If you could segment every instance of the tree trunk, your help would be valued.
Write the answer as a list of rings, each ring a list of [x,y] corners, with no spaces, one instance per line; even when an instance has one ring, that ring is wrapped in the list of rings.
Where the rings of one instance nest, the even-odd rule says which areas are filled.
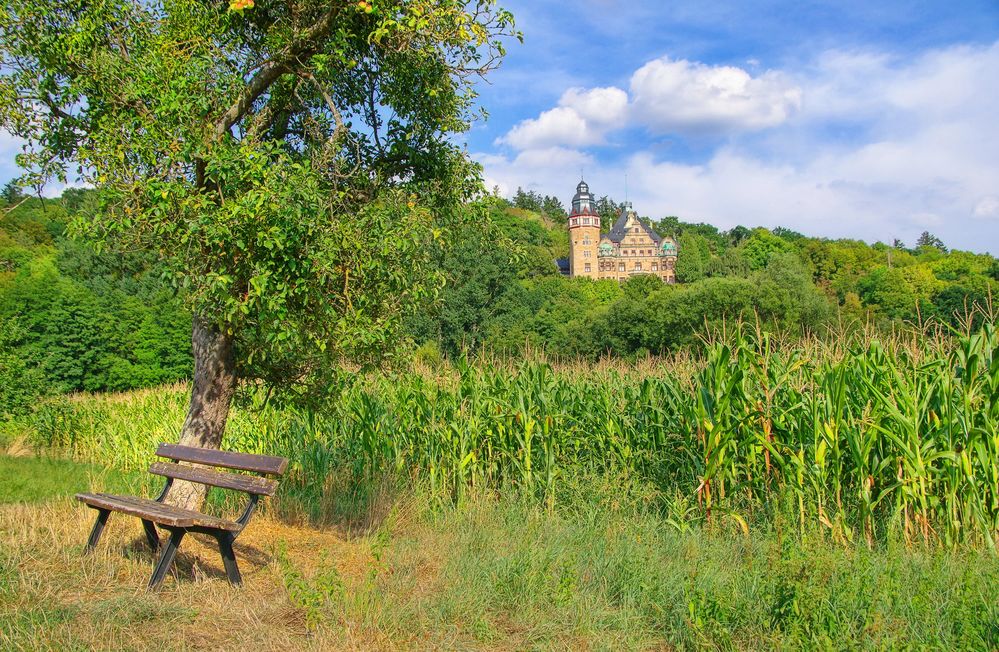
[[[192,339],[194,362],[194,376],[189,409],[182,429],[179,444],[187,446],[218,449],[222,440],[232,399],[236,386],[235,366],[232,337],[207,324],[196,315],[193,320]],[[199,510],[204,499],[206,489],[204,485],[176,480],[166,498],[166,503],[188,509]]]

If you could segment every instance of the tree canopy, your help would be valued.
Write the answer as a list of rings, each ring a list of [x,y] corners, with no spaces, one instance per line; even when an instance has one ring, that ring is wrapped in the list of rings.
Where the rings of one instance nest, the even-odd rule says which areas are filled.
[[[30,144],[19,158],[28,186],[75,176],[100,192],[97,209],[80,213],[72,228],[105,249],[154,251],[200,324],[232,339],[241,375],[306,386],[343,358],[374,359],[386,350],[399,316],[431,294],[440,283],[430,267],[432,246],[462,203],[481,190],[477,168],[448,136],[466,129],[475,115],[473,80],[495,67],[503,53],[503,37],[514,34],[512,16],[489,0],[468,4],[456,1],[299,2],[175,0],[149,3],[136,0],[10,0],[0,10],[0,125]]]

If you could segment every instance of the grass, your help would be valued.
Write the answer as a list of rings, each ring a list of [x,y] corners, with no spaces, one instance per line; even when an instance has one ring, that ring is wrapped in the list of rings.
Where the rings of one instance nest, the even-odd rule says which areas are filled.
[[[115,492],[134,492],[142,490],[143,478],[135,473],[112,472],[107,468],[54,457],[37,457],[0,455],[0,497],[0,503],[36,503],[87,491],[96,484]]]
[[[338,510],[342,487],[359,486],[372,477],[388,475],[426,491],[442,506],[460,501],[465,493],[488,490],[529,494],[550,509],[559,499],[563,486],[578,474],[626,476],[655,487],[678,528],[695,521],[736,520],[748,528],[769,527],[788,495],[794,495],[798,534],[819,526],[844,542],[881,546],[897,534],[910,544],[999,549],[999,332],[991,316],[979,330],[960,335],[929,326],[890,333],[855,331],[790,341],[741,323],[707,343],[702,355],[648,360],[636,367],[604,363],[591,366],[488,360],[443,365],[435,371],[402,370],[354,376],[321,412],[245,404],[232,411],[224,445],[234,450],[283,455],[292,461],[283,492],[317,523]],[[84,461],[97,461],[128,471],[146,467],[159,441],[176,441],[188,396],[183,385],[124,394],[63,397],[43,402],[33,414],[8,428],[43,451],[62,450]]]
[[[677,530],[639,500],[617,491],[618,483],[586,481],[551,511],[512,494],[471,493],[444,509],[419,491],[372,487],[353,511],[370,515],[366,522],[334,522],[320,529],[278,519],[271,508],[255,519],[236,545],[246,584],[240,591],[228,588],[215,548],[196,534],[184,541],[175,572],[158,595],[143,591],[153,562],[136,519],[112,517],[96,555],[81,554],[93,515],[64,495],[37,502],[0,504],[0,649],[310,649],[616,650],[621,649],[996,649],[999,644],[999,612],[993,590],[999,583],[999,559],[989,553],[890,544],[876,549],[835,543],[820,530],[800,536],[791,514],[747,535],[735,521]],[[6,468],[30,490],[51,486],[32,472],[35,461]],[[111,476],[86,472],[96,490]]]
[[[174,576],[158,596],[143,592],[153,562],[135,518],[113,517],[98,555],[81,555],[92,515],[68,497],[83,487],[152,495],[156,488],[142,473],[158,441],[175,441],[187,396],[183,385],[126,394],[66,396],[42,403],[31,417],[5,426],[9,439],[92,463],[88,466],[54,459],[0,458],[0,649],[485,649],[999,649],[999,554],[999,331],[990,319],[980,330],[960,336],[929,330],[788,342],[742,325],[706,345],[703,357],[644,361],[639,368],[494,361],[358,376],[324,414],[261,405],[233,410],[225,443],[230,450],[287,455],[292,463],[279,491],[237,544],[247,585],[237,592],[227,587],[215,548],[193,535],[186,540]],[[233,503],[212,499],[211,509],[236,509]]]

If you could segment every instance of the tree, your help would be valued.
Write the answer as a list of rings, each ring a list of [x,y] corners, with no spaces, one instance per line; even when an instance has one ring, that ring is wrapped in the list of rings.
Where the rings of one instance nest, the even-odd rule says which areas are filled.
[[[685,283],[701,280],[705,277],[707,268],[711,258],[707,240],[701,235],[695,232],[685,232],[678,237],[678,255],[676,263],[676,273],[678,281]]]
[[[539,193],[532,191],[525,192],[521,187],[518,187],[513,200],[514,207],[524,210],[528,210],[538,213],[542,212],[542,199]]]
[[[916,242],[916,247],[932,247],[946,253],[947,249],[942,241],[942,240],[926,231],[924,231],[919,237]]]
[[[28,366],[16,347],[18,339],[24,334],[17,321],[0,317],[0,424],[12,417],[30,412],[40,396],[44,393],[45,387],[41,374],[35,369]]]
[[[596,202],[596,209],[601,218],[601,232],[609,232],[613,224],[618,218],[624,205],[617,202],[605,195],[599,198]]]
[[[542,199],[541,206],[541,210],[542,214],[551,219],[562,218],[566,217],[566,212],[560,200],[554,196],[546,196]]]
[[[918,298],[907,281],[903,273],[897,268],[878,267],[862,278],[857,283],[858,293],[865,306],[874,306],[887,316],[898,319],[909,319],[913,317],[918,303]]]
[[[774,235],[788,241],[797,241],[805,239],[805,235],[786,227],[777,227],[772,230]]]
[[[4,186],[2,191],[0,191],[0,195],[5,203],[9,206],[17,204],[24,196],[20,188],[14,180],[7,182]]]
[[[681,234],[681,222],[677,216],[666,216],[653,226],[660,235],[676,238]]]
[[[791,251],[792,247],[787,241],[762,228],[759,228],[751,232],[752,234],[744,239],[741,246],[743,255],[752,270],[757,270],[765,268],[773,256]]]
[[[740,225],[738,225],[727,232],[727,235],[732,245],[737,246],[745,240],[753,235],[754,232],[748,228]],[[775,233],[779,238],[782,234]]]
[[[459,353],[465,347],[473,348],[478,346],[484,338],[483,326],[494,313],[498,299],[515,283],[516,270],[509,251],[510,245],[496,229],[492,228],[487,224],[469,224],[458,232],[459,238],[455,246],[448,251],[442,266],[449,281],[444,290],[439,312],[439,338],[444,349],[451,354]]]
[[[150,3],[139,0],[8,0],[0,8],[0,126],[30,144],[18,162],[27,170],[21,181],[32,186],[77,170],[99,195],[99,207],[75,222],[73,230],[103,248],[154,251],[193,312],[194,374],[190,406],[179,440],[186,445],[219,447],[239,378],[255,378],[297,400],[326,395],[341,361],[374,362],[388,351],[402,314],[424,302],[439,284],[430,266],[432,246],[464,200],[481,191],[478,169],[448,135],[467,129],[475,114],[473,82],[496,66],[503,53],[503,37],[513,34],[512,16],[489,0],[385,0],[360,2],[233,0],[233,4],[195,0]],[[169,497],[174,504],[195,507],[203,496],[192,485],[178,484]]]

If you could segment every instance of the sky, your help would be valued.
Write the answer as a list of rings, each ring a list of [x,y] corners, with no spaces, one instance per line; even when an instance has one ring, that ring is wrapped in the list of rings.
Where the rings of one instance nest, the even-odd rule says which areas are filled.
[[[470,155],[483,164],[487,186],[511,197],[518,187],[557,197],[567,206],[582,174],[596,195],[631,201],[639,214],[657,219],[670,215],[727,229],[737,225],[791,228],[811,236],[904,242],[911,247],[921,232],[929,231],[953,248],[999,254],[999,0],[728,1],[498,0],[516,16],[525,43],[510,42],[504,65],[478,86],[480,104],[490,113],[463,137]],[[0,131],[0,182],[18,175],[13,160],[21,145]]]
[[[617,0],[544,1],[500,0],[514,14],[525,44],[511,43],[506,61],[478,90],[488,118],[475,124],[465,139],[470,154],[483,165],[487,186],[511,197],[518,187],[557,197],[567,206],[582,173],[595,195],[630,200],[639,214],[657,219],[670,215],[727,229],[737,225],[790,228],[812,236],[891,242],[896,238],[912,246],[921,232],[929,231],[953,248],[999,254],[999,0],[884,1],[624,2]]]

